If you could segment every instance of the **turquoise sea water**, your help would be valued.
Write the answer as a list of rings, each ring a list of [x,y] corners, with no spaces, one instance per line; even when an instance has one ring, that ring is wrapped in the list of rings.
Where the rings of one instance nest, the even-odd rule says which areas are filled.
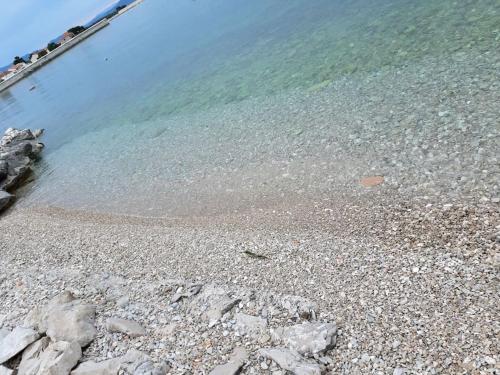
[[[112,24],[7,91],[0,93],[0,128],[46,128],[44,157],[37,167],[35,179],[23,193],[20,206],[44,205],[142,215],[199,214],[264,206],[276,201],[299,200],[302,195],[326,197],[362,175],[387,173],[388,164],[362,162],[359,153],[370,159],[373,144],[344,158],[331,149],[345,139],[363,145],[363,136],[355,135],[361,126],[388,128],[384,138],[391,146],[391,117],[411,118],[410,129],[418,129],[419,119],[437,127],[444,117],[457,127],[465,117],[456,112],[458,103],[477,82],[464,79],[445,100],[432,102],[432,74],[437,74],[436,81],[446,84],[459,77],[452,72],[458,67],[487,85],[482,102],[474,111],[483,111],[475,141],[498,128],[491,104],[497,99],[498,60],[500,5],[497,0],[454,1],[328,0],[213,0],[147,0],[116,20]],[[414,109],[417,100],[430,102],[424,110]],[[429,92],[418,92],[418,82],[429,86]],[[485,66],[476,65],[473,72],[468,61],[483,61]],[[498,191],[488,185],[485,189],[493,197]],[[449,60],[459,64],[450,69]],[[446,101],[450,108],[441,108]]]

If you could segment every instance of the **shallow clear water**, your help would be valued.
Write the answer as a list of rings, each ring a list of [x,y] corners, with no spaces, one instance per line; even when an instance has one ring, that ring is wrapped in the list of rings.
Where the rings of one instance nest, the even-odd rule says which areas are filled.
[[[22,206],[43,205],[154,216],[218,213],[266,207],[270,204],[329,200],[341,193],[366,194],[357,182],[364,176],[385,175],[387,189],[415,195],[475,196],[490,199],[498,196],[496,157],[498,149],[498,55],[500,6],[497,0],[462,1],[318,0],[254,0],[177,1],[147,0],[115,21],[112,24],[12,88],[0,94],[0,127],[46,128],[44,159],[38,164],[35,181],[28,186],[18,204]],[[487,168],[486,174],[468,175]]]

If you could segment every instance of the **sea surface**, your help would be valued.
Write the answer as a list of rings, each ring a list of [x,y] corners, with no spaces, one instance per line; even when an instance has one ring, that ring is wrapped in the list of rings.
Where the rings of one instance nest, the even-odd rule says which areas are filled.
[[[43,159],[37,164],[32,181],[19,193],[18,207],[45,206],[145,216],[198,215],[238,212],[304,202],[327,202],[343,194],[367,194],[367,189],[358,182],[365,177],[382,175],[386,181],[380,189],[410,196],[494,200],[498,197],[499,76],[500,4],[497,0],[349,0],[148,0],[116,19],[107,27],[0,95],[0,128],[45,128]]]

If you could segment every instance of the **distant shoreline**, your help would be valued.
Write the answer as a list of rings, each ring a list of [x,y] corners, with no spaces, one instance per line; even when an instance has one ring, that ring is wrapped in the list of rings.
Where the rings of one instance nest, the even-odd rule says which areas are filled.
[[[121,15],[143,2],[145,0],[137,0],[128,6],[120,11],[114,16],[109,19],[105,18],[98,22],[60,46],[34,62],[28,65],[10,78],[0,83],[0,93],[6,90],[30,75],[34,72],[80,43],[105,27],[109,26],[110,22]]]

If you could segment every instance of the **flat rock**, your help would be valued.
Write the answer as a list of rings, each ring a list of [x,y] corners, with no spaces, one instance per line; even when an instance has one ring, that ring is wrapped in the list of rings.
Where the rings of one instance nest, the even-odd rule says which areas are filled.
[[[130,350],[123,356],[114,358],[100,362],[88,361],[82,363],[70,373],[73,375],[117,375],[120,369],[123,365],[131,364],[137,361],[146,358],[144,354],[136,350]]]
[[[109,318],[106,322],[106,329],[110,332],[115,332],[122,333],[126,334],[131,337],[137,337],[142,336],[146,334],[146,330],[138,323],[134,321],[124,319],[116,318]]]
[[[54,341],[64,341],[71,342],[75,341],[82,347],[87,346],[95,337],[97,333],[94,323],[95,317],[95,306],[87,304],[80,300],[75,299],[73,295],[69,292],[65,292],[53,298],[47,305],[35,309],[27,316],[26,323],[36,328],[41,334],[45,333]]]
[[[23,350],[29,345],[35,341],[39,338],[39,334],[34,330],[30,328],[16,327],[13,331],[6,335],[0,343],[0,364],[1,364],[12,358]]]
[[[0,331],[0,344],[3,339],[4,338],[12,331],[6,328],[1,328]]]
[[[242,335],[248,335],[252,337],[258,336],[265,332],[267,327],[267,321],[263,318],[242,313],[235,313],[235,319],[236,323],[234,327],[237,332]]]
[[[237,298],[233,298],[228,295],[216,295],[212,296],[209,300],[209,306],[208,310],[204,314],[205,318],[209,320],[209,326],[214,326],[219,320],[222,316],[234,308],[241,300]]]
[[[335,323],[325,323],[317,322],[311,323],[298,324],[290,327],[283,327],[272,331],[273,339],[282,341],[287,347],[304,355],[312,355],[324,352],[334,347],[336,342],[337,331]]]
[[[321,367],[316,363],[310,362],[303,358],[298,352],[284,348],[272,348],[267,349],[260,349],[259,354],[264,357],[272,360],[278,364],[283,369],[291,372],[296,375],[321,375]]]
[[[248,352],[243,348],[239,347],[234,350],[228,363],[221,365],[216,366],[208,375],[234,375],[238,374],[241,368],[245,363],[248,358]]]

